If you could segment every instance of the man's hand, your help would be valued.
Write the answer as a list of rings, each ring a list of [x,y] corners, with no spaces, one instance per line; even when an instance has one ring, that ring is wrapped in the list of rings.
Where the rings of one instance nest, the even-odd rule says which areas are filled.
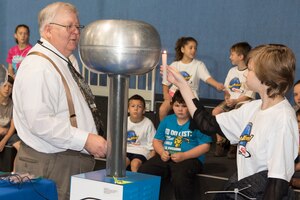
[[[101,136],[90,133],[85,144],[84,148],[92,155],[97,158],[101,157],[105,157],[107,152],[107,143],[105,139]]]

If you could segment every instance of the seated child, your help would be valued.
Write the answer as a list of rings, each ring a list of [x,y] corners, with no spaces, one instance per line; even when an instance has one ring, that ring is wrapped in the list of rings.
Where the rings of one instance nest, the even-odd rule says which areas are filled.
[[[130,166],[132,172],[136,172],[143,162],[144,162],[155,154],[152,144],[153,138],[156,130],[151,120],[144,116],[145,110],[145,102],[144,98],[139,95],[134,95],[129,98],[128,107],[128,111],[129,115],[128,120],[127,153],[126,163],[126,167]]]
[[[300,178],[298,175],[297,177],[292,177],[291,181],[291,185],[295,188],[300,189]],[[300,148],[299,146],[298,156],[297,163],[296,161],[295,168],[295,172],[299,172],[300,170],[300,163],[299,159],[300,153]],[[300,138],[300,111],[299,108],[296,112],[297,122],[298,122],[299,136]],[[295,176],[295,174],[293,175]]]
[[[171,182],[175,192],[176,199],[192,199],[194,191],[194,183],[195,175],[201,171],[203,167],[205,156],[204,154],[209,151],[212,138],[203,134],[193,126],[189,112],[184,100],[179,90],[177,90],[173,96],[171,104],[175,114],[168,115],[160,123],[153,141],[153,147],[157,154],[146,162],[139,168],[138,172],[161,176],[162,178],[161,186],[164,188],[167,182]]]
[[[255,98],[255,93],[251,90],[246,87],[246,75],[248,72],[247,66],[245,62],[247,55],[251,49],[251,46],[246,42],[240,42],[231,46],[230,51],[230,59],[233,66],[229,71],[225,80],[224,86],[226,88],[224,96],[224,101],[219,104],[218,106],[213,109],[212,114],[215,115],[225,112],[227,112],[238,107],[238,106],[247,101],[251,100]],[[225,149],[226,139],[222,137],[218,134],[216,134],[216,145],[215,156],[219,157],[225,155]],[[236,149],[237,149],[236,145],[231,145],[227,155],[228,158],[232,159],[236,158]]]
[[[295,103],[294,108],[296,112],[300,107],[300,80],[299,80],[294,84],[293,91],[294,101]]]
[[[15,128],[13,120],[13,104],[12,100],[10,96],[12,92],[12,89],[14,80],[9,74],[8,77],[8,81],[4,83],[0,86],[0,152],[2,152],[6,144],[7,145],[11,145],[18,150],[19,150],[20,144],[20,139],[17,134]]]

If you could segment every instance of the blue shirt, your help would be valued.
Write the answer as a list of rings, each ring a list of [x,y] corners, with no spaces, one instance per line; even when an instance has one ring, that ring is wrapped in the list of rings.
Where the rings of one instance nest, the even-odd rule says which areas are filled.
[[[154,138],[163,141],[164,149],[172,154],[172,153],[181,152],[185,152],[190,150],[199,145],[212,142],[212,138],[200,132],[199,130],[195,129],[193,131],[189,128],[190,126],[190,120],[188,120],[185,124],[181,125],[180,126],[177,122],[177,118],[175,114],[173,114],[164,118],[164,120],[160,123],[155,136]],[[206,155],[202,155],[197,158],[204,164],[205,156]]]

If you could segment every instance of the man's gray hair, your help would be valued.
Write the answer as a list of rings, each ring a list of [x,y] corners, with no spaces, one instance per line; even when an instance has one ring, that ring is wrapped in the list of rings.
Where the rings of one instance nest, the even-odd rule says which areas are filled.
[[[41,36],[45,26],[46,25],[52,22],[55,18],[57,14],[60,10],[66,10],[75,13],[77,16],[78,14],[77,10],[75,6],[69,3],[63,2],[56,2],[51,4],[50,4],[41,10],[38,16],[38,18],[39,30]]]

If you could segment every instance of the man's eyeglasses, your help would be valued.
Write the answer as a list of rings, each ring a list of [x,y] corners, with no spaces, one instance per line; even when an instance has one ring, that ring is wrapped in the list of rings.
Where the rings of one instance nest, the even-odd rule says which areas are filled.
[[[75,30],[76,29],[79,31],[83,29],[84,27],[84,25],[64,25],[56,23],[48,23],[50,24],[60,26],[66,28],[67,31],[70,32]]]

